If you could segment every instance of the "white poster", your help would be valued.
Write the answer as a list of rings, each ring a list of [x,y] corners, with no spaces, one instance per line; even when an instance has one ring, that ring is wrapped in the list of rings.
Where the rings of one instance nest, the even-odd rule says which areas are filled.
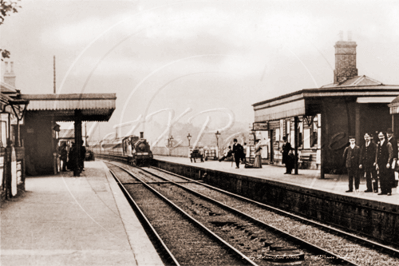
[[[291,131],[291,141],[290,141],[292,148],[295,148],[295,131]]]
[[[13,146],[12,150],[11,159],[11,190],[12,196],[15,196],[17,193],[17,166],[15,149]]]
[[[310,147],[310,129],[304,129],[304,147],[305,149],[309,149]]]

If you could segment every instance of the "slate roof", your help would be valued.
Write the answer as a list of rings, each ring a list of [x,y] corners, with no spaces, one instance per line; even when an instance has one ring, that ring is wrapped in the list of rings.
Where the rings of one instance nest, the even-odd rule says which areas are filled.
[[[366,76],[367,75],[362,75],[364,76],[356,76],[341,83],[335,84],[334,83],[325,85],[321,87],[321,89],[326,88],[335,88],[344,87],[363,86],[383,86],[385,85],[381,82]]]

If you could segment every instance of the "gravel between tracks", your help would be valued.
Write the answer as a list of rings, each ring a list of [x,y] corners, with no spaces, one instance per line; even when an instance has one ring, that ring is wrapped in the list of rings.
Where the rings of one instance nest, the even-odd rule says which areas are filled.
[[[232,245],[260,265],[271,265],[270,262],[263,260],[264,253],[269,250],[269,246],[290,247],[294,246],[294,244],[278,235],[250,222],[244,220],[236,215],[194,195],[172,184],[152,184],[151,186],[174,202],[192,216]],[[328,260],[316,254],[311,254],[305,250],[301,250],[305,253],[305,262],[301,265],[317,265],[321,266],[332,265],[336,265],[336,262]]]
[[[399,265],[399,259],[386,254],[382,254],[377,251],[359,244],[355,242],[325,231],[314,226],[308,225],[301,222],[279,214],[264,209],[255,204],[238,199],[198,184],[188,183],[190,184],[182,184],[183,186],[210,197],[225,204],[241,211],[253,217],[300,238],[340,256],[345,258],[359,265],[372,266],[378,266],[382,265],[393,266]],[[173,181],[179,178],[160,171],[158,171],[152,168],[151,171],[165,178],[173,177]]]
[[[165,203],[142,185],[126,185],[127,189],[131,194],[158,233],[177,260],[182,265],[247,265],[239,263],[237,259],[230,254],[228,250],[222,247],[207,235],[193,225],[179,214],[171,207]]]

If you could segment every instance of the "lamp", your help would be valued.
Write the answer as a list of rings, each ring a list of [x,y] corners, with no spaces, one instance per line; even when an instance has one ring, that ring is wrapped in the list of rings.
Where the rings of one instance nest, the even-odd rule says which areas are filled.
[[[190,142],[192,137],[189,132],[187,136],[188,141],[188,145],[190,148]]]
[[[168,140],[169,144],[169,148],[170,147],[172,146],[173,136],[171,135]]]
[[[218,130],[215,134],[217,142],[217,148],[218,146],[218,139],[221,134]]]
[[[22,120],[26,110],[27,106],[29,103],[29,101],[28,100],[18,99],[14,99],[10,101],[9,100],[9,105],[10,105],[17,120],[17,125],[16,140],[16,144],[19,148],[20,144],[20,128],[19,130],[20,125],[20,121]]]

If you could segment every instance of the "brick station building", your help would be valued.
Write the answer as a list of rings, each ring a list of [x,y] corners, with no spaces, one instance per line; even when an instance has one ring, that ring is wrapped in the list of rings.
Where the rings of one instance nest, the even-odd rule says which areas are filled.
[[[399,93],[399,85],[387,85],[364,75],[359,77],[356,65],[356,48],[357,44],[353,41],[338,41],[335,45],[335,61],[334,82],[317,88],[304,89],[253,104],[255,116],[254,128],[262,126],[269,140],[266,144],[268,151],[267,163],[274,164],[281,164],[281,149],[283,137],[286,136],[294,148],[299,162],[296,167],[296,174],[298,167],[320,169],[322,179],[325,173],[339,173],[344,171],[342,156],[344,149],[348,144],[348,136],[355,135],[358,145],[363,144],[363,136],[365,132],[374,133],[379,130],[385,131],[392,127],[395,132],[399,132],[398,116],[391,116],[388,105]]]

